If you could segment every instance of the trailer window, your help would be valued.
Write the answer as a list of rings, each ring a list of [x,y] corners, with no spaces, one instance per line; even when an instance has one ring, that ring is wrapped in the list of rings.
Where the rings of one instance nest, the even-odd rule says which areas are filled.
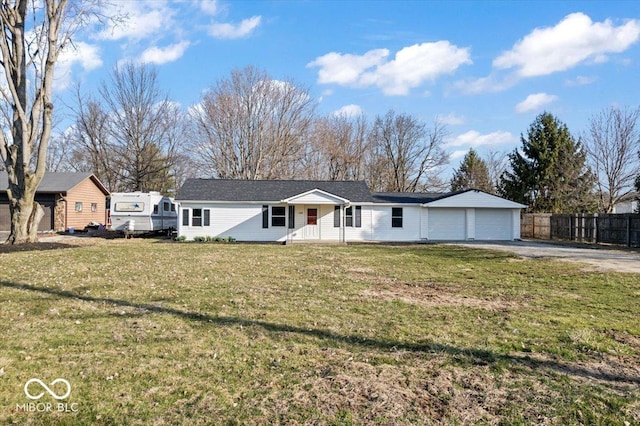
[[[140,212],[144,211],[144,202],[116,202],[114,206],[114,211],[119,212]]]

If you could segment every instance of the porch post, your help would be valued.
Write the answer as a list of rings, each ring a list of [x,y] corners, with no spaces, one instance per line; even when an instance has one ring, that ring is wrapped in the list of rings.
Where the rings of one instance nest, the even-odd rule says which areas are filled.
[[[345,209],[345,205],[344,202],[341,206],[340,228],[342,233],[342,242],[346,243],[346,219],[345,215],[346,211]]]

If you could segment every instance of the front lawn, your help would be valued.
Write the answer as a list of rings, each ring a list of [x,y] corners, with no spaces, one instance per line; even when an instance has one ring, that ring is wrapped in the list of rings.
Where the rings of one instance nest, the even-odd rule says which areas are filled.
[[[198,244],[136,239],[93,241],[78,246],[49,243],[46,250],[0,250],[0,423],[24,424],[167,425],[228,424],[477,424],[640,424],[640,280],[638,275],[592,272],[583,265],[545,260],[523,260],[509,254],[443,245],[302,245]],[[65,378],[71,385],[71,396],[58,402],[39,382],[28,385],[30,395],[45,394],[34,401],[23,392],[26,381],[37,377],[58,396],[67,389],[57,378]]]

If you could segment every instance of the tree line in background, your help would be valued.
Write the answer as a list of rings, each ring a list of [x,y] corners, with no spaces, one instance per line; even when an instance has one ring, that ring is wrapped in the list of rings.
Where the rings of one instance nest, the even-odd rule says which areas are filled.
[[[315,104],[308,91],[289,81],[274,80],[264,71],[251,67],[233,71],[229,78],[222,79],[206,91],[198,105],[184,112],[159,92],[155,68],[145,65],[129,64],[114,70],[110,81],[101,83],[98,98],[84,95],[77,89],[74,124],[66,131],[53,139],[50,145],[48,161],[50,171],[92,171],[112,192],[157,190],[172,193],[189,177],[211,177],[235,179],[282,179],[365,180],[373,190],[393,192],[443,190],[449,185],[441,177],[439,171],[449,160],[443,148],[446,128],[436,119],[431,127],[412,116],[390,111],[370,122],[363,116],[332,115],[318,116],[315,112]]]
[[[237,179],[365,180],[373,191],[404,192],[463,190],[472,188],[499,195],[527,205],[531,212],[611,212],[614,205],[640,185],[640,109],[608,108],[590,119],[588,131],[577,139],[558,118],[546,112],[539,115],[521,137],[521,145],[511,153],[490,152],[484,159],[471,148],[448,181],[440,172],[450,159],[444,148],[448,130],[437,119],[429,126],[410,115],[391,111],[370,121],[364,116],[331,115],[319,116],[315,113],[315,104],[308,92],[291,81],[274,80],[264,71],[251,67],[233,71],[229,78],[221,79],[205,92],[199,104],[185,113],[159,91],[156,70],[151,66],[129,64],[114,70],[110,81],[102,82],[97,99],[76,91],[75,124],[52,141],[48,161],[50,170],[92,171],[112,191],[159,191],[172,194],[188,177],[209,177]]]
[[[33,198],[46,170],[92,171],[112,191],[157,190],[172,194],[186,178],[195,176],[243,179],[290,179],[365,180],[373,191],[408,192],[476,188],[528,204],[530,211],[565,212],[611,211],[616,203],[630,194],[634,186],[640,193],[640,109],[623,109],[612,107],[593,117],[583,138],[576,139],[556,117],[547,113],[540,114],[521,138],[522,146],[506,157],[493,153],[484,159],[471,149],[449,182],[440,172],[450,159],[445,150],[446,127],[436,119],[431,127],[410,115],[391,110],[370,122],[363,116],[317,116],[314,103],[307,90],[290,81],[280,81],[253,67],[237,70],[208,89],[198,105],[185,112],[158,89],[156,70],[148,65],[124,65],[114,70],[110,81],[103,82],[95,98],[76,90],[73,125],[52,139],[54,108],[52,92],[55,65],[77,29],[122,17],[104,15],[104,0],[18,0],[0,3],[0,52],[2,68],[0,90],[0,167],[7,171],[11,227],[8,243],[15,244],[37,241],[37,229],[44,212]]]

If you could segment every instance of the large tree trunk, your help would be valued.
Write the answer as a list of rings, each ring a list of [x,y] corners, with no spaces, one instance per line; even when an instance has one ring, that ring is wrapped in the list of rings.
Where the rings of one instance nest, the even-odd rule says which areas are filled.
[[[18,195],[14,189],[10,199],[11,221],[11,231],[9,236],[5,243],[10,244],[32,243],[38,241],[37,234],[39,224],[44,215],[44,210],[40,204],[34,201],[35,195],[35,191],[26,191]]]

